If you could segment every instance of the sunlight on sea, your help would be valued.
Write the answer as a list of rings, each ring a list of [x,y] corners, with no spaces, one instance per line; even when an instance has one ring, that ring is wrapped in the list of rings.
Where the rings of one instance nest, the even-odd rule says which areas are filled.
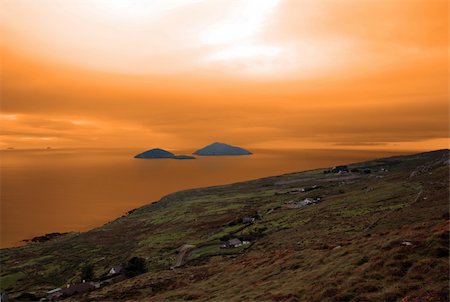
[[[21,240],[51,232],[82,231],[101,225],[122,215],[132,209],[156,201],[164,195],[176,191],[190,188],[224,184],[268,176],[366,160],[384,156],[399,154],[387,151],[303,150],[252,150],[255,154],[251,156],[219,157],[199,157],[193,160],[153,159],[134,159],[133,156],[144,150],[55,150],[1,150],[1,246],[6,247],[20,244]],[[189,154],[189,151],[177,150],[176,154]]]

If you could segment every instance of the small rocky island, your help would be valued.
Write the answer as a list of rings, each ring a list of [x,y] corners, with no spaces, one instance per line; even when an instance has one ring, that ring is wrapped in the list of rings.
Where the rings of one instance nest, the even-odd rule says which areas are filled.
[[[249,151],[240,147],[229,145],[224,143],[216,142],[194,152],[193,154],[203,156],[227,156],[246,155],[250,155],[253,153]]]
[[[48,233],[44,235],[40,236],[33,237],[32,239],[28,239],[22,240],[23,242],[30,243],[30,242],[35,243],[40,243],[55,239],[66,235],[70,233],[68,232],[64,232],[62,233],[58,232],[54,232],[52,233]]]
[[[134,158],[153,159],[178,159],[182,160],[189,159],[195,159],[195,157],[194,156],[186,155],[176,155],[168,151],[158,148],[154,148],[141,153],[135,156],[134,157]]]

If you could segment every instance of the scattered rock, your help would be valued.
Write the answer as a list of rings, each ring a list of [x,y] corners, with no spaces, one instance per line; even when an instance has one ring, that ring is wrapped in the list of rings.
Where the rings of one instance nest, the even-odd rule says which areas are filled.
[[[40,236],[33,237],[32,239],[28,239],[22,240],[25,242],[29,242],[40,243],[55,239],[62,236],[69,234],[68,232],[61,233],[57,232],[52,232],[54,233],[50,233]]]

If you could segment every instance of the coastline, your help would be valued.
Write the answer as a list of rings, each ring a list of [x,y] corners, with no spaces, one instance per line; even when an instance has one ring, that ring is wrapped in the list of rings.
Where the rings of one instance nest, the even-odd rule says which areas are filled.
[[[15,243],[11,242],[6,245],[2,245],[1,249],[19,247],[27,244],[23,242],[24,238],[32,238],[37,237],[54,232],[73,232],[77,233],[82,232],[86,232],[106,224],[117,219],[117,218],[121,217],[132,208],[144,207],[159,201],[166,196],[182,191],[194,190],[227,185],[239,183],[243,182],[256,181],[261,179],[273,177],[280,174],[274,173],[272,174],[266,174],[260,177],[256,178],[249,177],[245,179],[232,180],[225,182],[216,182],[211,184],[203,185],[202,184],[184,187],[182,187],[178,190],[169,191],[162,193],[159,197],[153,198],[154,202],[134,203],[127,208],[122,207],[120,212],[115,211],[115,212],[105,217],[100,221],[94,222],[84,226],[61,228],[56,227],[54,228],[49,227],[40,233],[34,232],[28,235],[18,239]],[[395,156],[413,154],[414,150],[409,152],[391,152],[390,156]],[[324,168],[324,166],[320,166],[304,170],[299,170],[302,172],[315,170]],[[299,173],[299,171],[294,171],[288,169],[281,174],[284,174]],[[255,155],[268,154],[272,154],[274,150],[265,150],[272,153],[262,153],[258,150]],[[207,161],[215,158],[207,157],[200,157],[200,161],[203,159]],[[120,154],[133,152],[126,149],[121,151]],[[291,151],[288,153],[297,154],[300,150],[289,150]],[[320,150],[320,152],[330,152],[330,150]],[[97,152],[105,151],[101,149],[93,151]],[[365,151],[369,154],[373,153],[375,151]],[[76,150],[68,150],[71,152]],[[120,151],[119,149],[114,151]]]

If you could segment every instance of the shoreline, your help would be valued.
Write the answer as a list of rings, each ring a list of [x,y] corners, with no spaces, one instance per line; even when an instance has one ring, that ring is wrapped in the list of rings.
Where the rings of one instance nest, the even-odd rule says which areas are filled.
[[[148,202],[143,204],[132,210],[129,210],[124,214],[120,216],[115,216],[111,217],[104,223],[97,225],[76,230],[62,231],[62,233],[70,234],[71,233],[83,233],[103,226],[109,223],[127,215],[132,211],[141,208],[146,207],[158,202],[167,196],[181,192],[193,190],[198,190],[224,186],[233,185],[241,183],[253,182],[275,177],[285,175],[300,173],[317,170],[323,169],[326,167],[316,167],[316,168],[290,172],[279,174],[274,174],[256,178],[251,178],[243,180],[227,182],[214,185],[200,186],[196,186],[185,188],[180,190],[174,191],[164,194],[159,198],[152,202]],[[31,243],[32,239],[35,238],[44,237],[49,234],[54,233],[60,233],[60,231],[52,231],[38,234],[30,239],[22,239],[15,244],[8,246],[0,248],[1,250],[15,248],[19,248],[31,244],[38,244],[43,242],[37,242]],[[405,154],[397,154],[379,158],[373,159],[371,160],[379,160],[387,158],[403,156],[408,156],[415,153],[409,153]],[[438,150],[429,151],[421,153],[433,152],[443,150],[449,150],[447,149],[440,149]],[[349,164],[356,164],[359,162],[354,162],[352,163],[346,163]],[[25,241],[28,240],[29,242]]]

